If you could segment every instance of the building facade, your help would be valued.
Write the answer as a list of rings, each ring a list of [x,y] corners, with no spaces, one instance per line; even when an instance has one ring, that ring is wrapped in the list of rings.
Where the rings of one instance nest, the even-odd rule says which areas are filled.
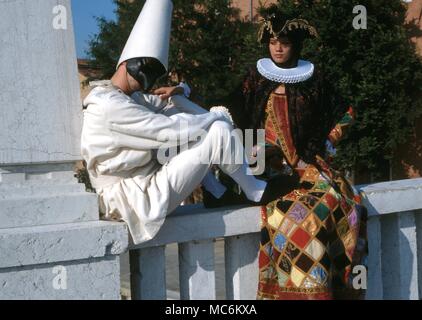
[[[246,19],[253,20],[257,17],[257,10],[260,5],[260,1],[261,2],[266,5],[277,2],[276,0],[268,0],[264,1],[256,0],[233,0],[232,3],[233,6],[239,8],[241,11],[241,17]]]

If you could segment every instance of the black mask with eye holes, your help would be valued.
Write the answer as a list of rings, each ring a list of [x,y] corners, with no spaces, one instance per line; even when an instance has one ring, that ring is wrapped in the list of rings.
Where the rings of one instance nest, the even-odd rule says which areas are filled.
[[[166,70],[162,64],[159,60],[155,58],[148,58],[135,58],[127,60],[126,68],[128,73],[140,84],[142,88],[141,90],[145,92],[149,92],[152,88],[158,79],[162,77],[166,74]]]

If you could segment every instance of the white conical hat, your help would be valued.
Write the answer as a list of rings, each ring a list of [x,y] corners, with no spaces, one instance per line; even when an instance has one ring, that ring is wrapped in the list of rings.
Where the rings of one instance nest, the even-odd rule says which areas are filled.
[[[173,5],[172,0],[147,0],[135,24],[119,60],[117,67],[123,62],[133,58],[144,57],[156,58],[162,63],[166,70],[168,70],[168,62],[171,24]]]

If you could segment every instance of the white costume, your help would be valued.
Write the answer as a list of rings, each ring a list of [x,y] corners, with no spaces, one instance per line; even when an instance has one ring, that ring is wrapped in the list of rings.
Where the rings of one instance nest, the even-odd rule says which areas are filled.
[[[189,135],[194,136],[203,128],[215,133],[206,137],[216,142],[204,141],[201,145],[206,148],[222,149],[216,145],[221,142],[222,129],[230,129],[228,122],[216,121],[225,119],[225,115],[218,113],[206,113],[202,115],[178,114],[169,117],[153,111],[163,110],[160,112],[173,111],[163,108],[167,105],[155,96],[138,94],[138,98],[144,102],[140,105],[113,86],[96,87],[85,100],[84,123],[82,138],[82,155],[86,162],[91,181],[99,196],[101,211],[108,218],[122,219],[127,222],[134,242],[139,243],[153,238],[161,226],[167,214],[174,210],[199,185],[209,169],[209,165],[192,166],[192,153],[199,152],[198,148],[182,152],[163,166],[156,159],[155,151],[169,141],[158,141],[159,134],[164,130],[176,140],[181,136],[180,127],[181,121],[188,121]],[[179,95],[171,98],[172,103],[180,105],[189,101]],[[224,169],[229,174],[237,170],[239,165],[227,165]]]
[[[154,95],[137,93],[130,97],[111,84],[94,88],[84,101],[84,122],[81,143],[82,155],[86,162],[91,181],[99,196],[100,208],[106,219],[122,219],[127,223],[134,243],[138,244],[153,238],[159,230],[168,214],[172,212],[201,182],[206,175],[211,165],[219,161],[221,149],[230,153],[225,142],[230,140],[232,127],[223,111],[208,112],[181,96],[172,96],[167,103]],[[119,64],[130,58],[144,56],[145,45],[136,51],[136,31],[140,31],[139,24],[142,24],[142,17],[151,17],[151,12],[156,15],[155,21],[168,25],[171,0],[148,0],[129,39]],[[157,160],[157,150],[170,142],[177,144],[181,136],[192,138],[189,142],[189,149],[181,152],[163,164]],[[242,185],[255,186],[255,178],[247,176],[240,168],[244,168],[245,164],[219,164],[220,168]],[[156,43],[149,48],[148,55],[156,57],[167,67],[164,46],[168,51],[169,29],[163,26],[165,41],[158,39],[163,43],[161,47]],[[193,159],[199,159],[204,152],[210,154],[210,163],[193,163]],[[194,141],[201,129],[208,132],[204,140],[198,142]],[[262,196],[265,186],[257,184],[256,193]],[[181,123],[189,124],[181,129]]]

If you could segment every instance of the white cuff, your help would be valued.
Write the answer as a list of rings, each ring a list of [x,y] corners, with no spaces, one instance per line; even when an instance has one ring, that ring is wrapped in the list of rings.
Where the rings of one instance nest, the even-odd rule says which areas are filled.
[[[184,96],[187,98],[189,98],[191,93],[191,89],[186,83],[182,82],[179,82],[181,83],[177,86],[183,88],[184,92]]]
[[[215,106],[210,109],[210,110],[211,113],[215,113],[223,115],[223,116],[227,121],[233,125],[234,125],[234,122],[231,114],[227,108],[223,106]]]

